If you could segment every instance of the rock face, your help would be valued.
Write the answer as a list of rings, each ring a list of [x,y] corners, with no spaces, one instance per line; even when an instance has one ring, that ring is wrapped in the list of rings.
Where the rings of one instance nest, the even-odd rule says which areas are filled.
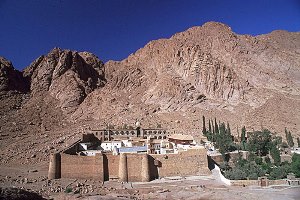
[[[29,88],[29,83],[22,75],[22,73],[14,69],[11,62],[2,57],[0,57],[0,91],[5,91],[16,90],[22,92],[27,92]]]
[[[124,123],[124,116],[128,119],[143,118],[151,124],[167,113],[179,112],[179,119],[196,114],[200,115],[204,114],[218,117],[225,121],[229,121],[237,126],[241,124],[246,124],[250,127],[261,128],[263,125],[273,130],[280,131],[282,127],[289,126],[294,130],[300,130],[298,123],[300,116],[296,114],[292,116],[286,113],[295,113],[294,108],[300,106],[300,33],[291,33],[284,31],[275,31],[269,34],[254,37],[249,35],[237,35],[227,26],[221,23],[209,22],[200,27],[194,27],[175,35],[168,39],[162,39],[150,42],[145,46],[121,62],[108,61],[105,65],[105,75],[108,82],[103,89],[94,91],[72,116],[76,119],[92,117],[103,122],[108,118],[113,119],[118,119],[116,123]],[[169,117],[163,122],[175,120]]]
[[[220,23],[210,22],[198,27],[193,27],[170,38],[152,41],[120,62],[110,61],[104,64],[93,54],[85,52],[79,52],[55,48],[46,55],[38,58],[21,73],[13,69],[12,64],[3,58],[0,59],[0,132],[3,136],[0,141],[2,155],[7,155],[0,159],[2,163],[20,162],[24,156],[15,152],[23,152],[30,162],[34,163],[38,160],[48,160],[42,150],[45,145],[59,149],[89,128],[102,128],[109,124],[117,126],[125,125],[134,125],[137,120],[141,122],[142,126],[155,128],[159,125],[165,128],[193,135],[200,135],[202,127],[201,116],[230,123],[232,133],[237,135],[240,128],[245,125],[247,130],[267,128],[284,136],[285,127],[293,133],[294,138],[300,135],[300,32],[291,33],[284,31],[275,31],[269,34],[255,36],[235,34],[228,26]],[[32,140],[38,142],[32,145]],[[36,158],[30,158],[34,153]]]
[[[155,102],[162,97],[167,98],[180,97],[182,101],[197,98],[201,95],[211,99],[220,99],[231,102],[238,102],[246,99],[247,92],[254,89],[260,89],[264,88],[299,95],[300,93],[300,86],[299,82],[300,78],[299,69],[300,33],[288,33],[283,31],[279,31],[266,35],[255,37],[244,35],[238,35],[232,32],[230,28],[223,24],[210,22],[200,27],[194,27],[184,32],[175,35],[169,39],[164,39],[151,42],[124,61],[120,63],[115,63],[118,69],[123,68],[127,69],[139,66],[140,74],[144,74],[143,78],[145,86],[148,90],[145,95],[149,96],[148,100],[152,98]],[[124,74],[120,69],[118,73],[114,73],[113,82],[117,87],[126,88],[128,83],[142,81],[138,77],[125,75],[127,81],[119,81]],[[112,63],[108,63],[106,68],[111,68]],[[280,38],[285,38],[286,42],[280,41]],[[247,96],[252,101],[252,94]],[[126,85],[121,87],[121,83]]]
[[[55,98],[59,100],[61,108],[66,110],[74,108],[82,102],[88,94],[98,87],[102,87],[105,82],[103,63],[98,58],[92,54],[87,52],[78,52],[67,50],[62,50],[55,47],[48,55],[39,57],[30,66],[25,69],[23,75],[30,80],[31,84],[30,88],[32,96],[37,95],[41,92],[47,91]]]

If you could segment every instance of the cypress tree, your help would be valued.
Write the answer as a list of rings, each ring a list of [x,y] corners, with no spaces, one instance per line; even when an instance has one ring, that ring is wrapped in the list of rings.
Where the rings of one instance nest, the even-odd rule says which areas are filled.
[[[211,132],[212,133],[211,120],[209,118],[209,132]]]
[[[298,147],[300,147],[300,140],[298,136],[297,141]]]
[[[243,126],[241,136],[241,141],[243,149],[244,150],[245,150],[245,146],[246,140],[245,136],[246,134],[246,130],[245,126]]]
[[[212,126],[212,130],[213,134],[217,133],[215,131],[215,127],[212,119],[211,122]]]
[[[227,134],[231,137],[231,131],[229,123],[227,121],[227,129],[226,130]]]
[[[216,118],[215,119],[215,134],[219,134],[219,129],[218,124]]]
[[[202,131],[203,135],[205,135],[206,137],[207,133],[207,132],[205,124],[205,117],[203,115],[202,119],[203,117],[203,130]]]
[[[294,147],[294,143],[293,138],[290,131],[288,133],[288,143],[290,147]]]
[[[288,132],[286,126],[285,128],[285,133],[287,144],[288,142]]]
[[[276,145],[272,145],[271,150],[270,148],[270,153],[272,157],[274,160],[274,164],[278,166],[280,164],[281,160],[280,156],[280,152],[277,148]]]

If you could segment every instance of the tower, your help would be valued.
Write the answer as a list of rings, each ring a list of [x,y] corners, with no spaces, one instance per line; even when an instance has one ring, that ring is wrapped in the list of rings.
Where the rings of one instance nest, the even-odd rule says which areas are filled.
[[[50,159],[48,175],[48,179],[56,179],[61,178],[61,157],[60,153],[55,153],[50,155]]]
[[[142,173],[141,171],[142,181],[145,182],[149,182],[150,180],[150,174],[149,159],[148,154],[143,154],[142,161]]]
[[[128,182],[128,175],[127,160],[127,155],[123,153],[120,154],[119,167],[119,180],[123,182]]]

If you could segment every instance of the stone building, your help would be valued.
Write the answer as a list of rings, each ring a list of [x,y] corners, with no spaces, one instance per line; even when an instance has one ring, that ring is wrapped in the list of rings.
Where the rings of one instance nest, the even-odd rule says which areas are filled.
[[[126,134],[142,138],[146,137],[162,138],[167,137],[168,132],[161,129],[142,129],[138,135],[138,131],[128,130],[128,132],[117,130],[110,130],[105,132],[105,130],[95,131],[92,133],[84,134],[81,140],[79,140],[67,148],[50,156],[48,179],[65,178],[94,179],[102,181],[108,181],[112,179],[117,179],[124,182],[149,181],[159,178],[171,176],[207,175],[211,173],[208,168],[206,148],[202,147],[198,147],[182,152],[166,154],[148,154],[145,147],[134,147],[136,151],[130,152],[132,150],[120,148],[122,152],[115,154],[93,149],[83,151],[79,149],[82,148],[82,143],[89,144],[85,146],[100,146],[101,142],[110,140],[121,134],[125,135]]]
[[[165,139],[171,134],[173,134],[171,132],[164,129],[159,128],[153,129],[143,129],[139,127],[135,128],[137,129],[107,129],[93,130],[89,130],[88,133],[93,134],[101,141],[108,141],[121,139],[128,138],[141,138],[146,139],[149,137],[157,139]]]

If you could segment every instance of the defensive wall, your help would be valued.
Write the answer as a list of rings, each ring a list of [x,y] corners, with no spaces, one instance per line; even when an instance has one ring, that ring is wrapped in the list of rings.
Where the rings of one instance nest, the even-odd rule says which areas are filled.
[[[164,155],[160,154],[150,154],[157,163],[159,165],[158,169],[158,173],[159,177],[177,176],[200,175],[207,175],[211,173],[209,169],[208,168],[207,156],[206,149],[191,149],[187,151],[180,152],[177,154],[168,154]]]
[[[266,180],[265,183],[266,181],[265,185],[263,185],[261,180],[231,180],[232,187],[233,186],[264,186],[277,185],[281,185],[288,184],[288,181],[285,179],[281,179],[277,180]]]
[[[138,182],[142,181],[145,182],[164,177],[173,176],[205,175],[211,174],[208,168],[206,149],[193,149],[181,152],[177,154],[167,154],[163,155],[155,154],[124,154],[116,155],[100,153],[93,156],[84,156],[75,154],[76,146],[74,145],[62,152],[51,155],[50,159],[48,179],[65,178],[92,179],[103,181],[114,179],[125,182]]]

